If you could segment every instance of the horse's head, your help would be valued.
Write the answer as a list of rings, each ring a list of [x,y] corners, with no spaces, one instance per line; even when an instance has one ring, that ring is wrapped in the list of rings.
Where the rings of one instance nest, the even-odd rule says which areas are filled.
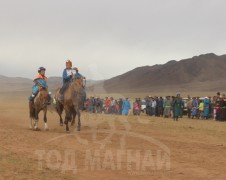
[[[73,80],[73,81],[71,85],[72,90],[73,94],[72,92],[72,98],[71,96],[74,105],[77,106],[82,107],[83,101],[82,102],[84,91],[84,83],[82,78],[76,78],[74,79]]]

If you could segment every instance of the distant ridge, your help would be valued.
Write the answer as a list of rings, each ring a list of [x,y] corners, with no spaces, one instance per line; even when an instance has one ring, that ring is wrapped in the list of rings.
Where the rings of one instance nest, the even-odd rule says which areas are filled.
[[[226,55],[217,56],[213,53],[209,53],[178,61],[172,60],[162,65],[146,66],[136,68],[130,71],[118,76],[114,77],[96,85],[91,89],[98,89],[98,87],[102,87],[106,92],[139,92],[162,91],[180,90],[195,91],[210,91],[220,89],[226,90]]]
[[[209,53],[178,61],[172,60],[164,64],[160,65],[138,67],[121,75],[112,78],[107,80],[99,81],[87,80],[87,91],[94,93],[129,93],[150,92],[152,91],[157,92],[188,91],[206,91],[226,91],[226,55],[217,56],[213,53]],[[33,81],[32,79],[17,77],[7,77],[3,75],[0,75],[0,82],[1,86],[0,91],[12,92],[17,91],[30,91],[33,85]],[[54,91],[58,88],[62,86],[62,77],[48,77],[48,84],[50,91]]]

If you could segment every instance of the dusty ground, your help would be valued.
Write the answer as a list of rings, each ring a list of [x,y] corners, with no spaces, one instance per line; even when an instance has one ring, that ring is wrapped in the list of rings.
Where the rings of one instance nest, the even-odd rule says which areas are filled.
[[[82,125],[81,132],[77,132],[75,127],[71,127],[71,134],[65,134],[65,127],[60,127],[58,117],[56,113],[48,112],[48,119],[49,131],[44,131],[44,126],[41,112],[39,124],[41,131],[36,132],[29,129],[28,107],[28,103],[24,95],[20,98],[14,94],[2,94],[0,100],[0,180],[5,179],[115,179],[222,179],[226,179],[226,173],[225,169],[226,161],[226,123],[210,120],[206,121],[202,120],[192,120],[184,118],[175,123],[172,119],[154,118],[143,115],[139,118],[130,115],[128,118],[120,116],[94,115],[83,113],[82,118]]]

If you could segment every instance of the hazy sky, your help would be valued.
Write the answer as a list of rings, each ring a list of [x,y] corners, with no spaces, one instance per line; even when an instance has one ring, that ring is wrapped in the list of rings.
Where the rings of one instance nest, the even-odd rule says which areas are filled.
[[[62,72],[65,67],[65,62],[68,58],[72,60],[74,66],[78,67],[83,75],[90,79],[106,79],[126,72],[136,67],[148,65],[161,64],[173,59],[178,60],[192,57],[196,55],[213,52],[219,55],[226,54],[226,0],[0,0],[0,74],[8,76],[16,76],[34,78],[37,74],[37,67],[42,66],[47,68],[46,76],[61,76]]]

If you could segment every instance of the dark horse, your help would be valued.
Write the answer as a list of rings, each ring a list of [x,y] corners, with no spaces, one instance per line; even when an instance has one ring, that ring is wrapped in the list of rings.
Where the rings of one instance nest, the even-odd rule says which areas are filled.
[[[48,96],[48,90],[45,88],[40,88],[40,89],[34,101],[29,101],[30,119],[30,128],[36,130],[38,130],[38,121],[39,117],[38,116],[41,110],[42,111],[44,112],[44,114],[45,130],[48,130],[47,119],[47,114]],[[35,120],[34,125],[34,127],[32,121]]]
[[[80,111],[83,107],[82,101],[83,89],[83,79],[74,78],[72,82],[67,89],[64,94],[64,98],[63,102],[61,102],[58,100],[60,93],[59,95],[59,90],[61,89],[58,89],[55,95],[56,103],[56,109],[58,114],[60,118],[60,123],[61,127],[63,125],[62,114],[63,110],[65,110],[65,119],[64,123],[66,124],[66,131],[69,132],[69,128],[68,123],[72,121],[71,125],[73,126],[75,122],[75,118],[77,114],[78,116],[78,124],[77,129],[79,132],[81,127],[80,116]]]

